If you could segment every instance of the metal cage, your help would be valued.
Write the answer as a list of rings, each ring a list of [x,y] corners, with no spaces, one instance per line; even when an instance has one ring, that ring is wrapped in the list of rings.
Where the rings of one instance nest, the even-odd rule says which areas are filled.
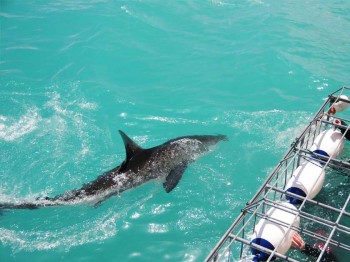
[[[343,154],[336,158],[326,156],[310,150],[311,146],[314,142],[316,137],[323,131],[329,129],[343,129],[343,138],[350,129],[350,120],[343,117],[343,113],[332,114],[328,106],[339,101],[350,103],[341,95],[345,95],[350,98],[350,88],[343,87],[329,95],[329,96],[309,124],[291,146],[283,158],[258,191],[242,210],[237,218],[207,257],[206,261],[237,261],[241,260],[248,261],[252,259],[251,248],[267,253],[267,261],[277,259],[288,261],[322,261],[322,256],[331,248],[340,260],[349,261],[345,257],[350,256],[350,209],[349,203],[350,199],[349,181],[350,173],[350,151],[346,144]],[[291,250],[284,254],[277,252],[278,246],[273,249],[268,249],[252,242],[251,238],[257,224],[262,218],[272,223],[282,226],[288,230],[295,230],[307,243],[323,243],[318,256],[312,257],[306,257],[301,251]],[[326,175],[326,182],[316,197],[312,199],[289,192],[285,190],[286,184],[298,166],[303,162],[318,161],[321,165]],[[297,228],[293,223],[287,224],[281,220],[269,217],[266,212],[272,208],[279,209],[292,214],[301,221]],[[294,205],[295,209],[289,208],[283,205],[289,196],[299,200],[300,204]],[[342,121],[334,121],[335,118]]]

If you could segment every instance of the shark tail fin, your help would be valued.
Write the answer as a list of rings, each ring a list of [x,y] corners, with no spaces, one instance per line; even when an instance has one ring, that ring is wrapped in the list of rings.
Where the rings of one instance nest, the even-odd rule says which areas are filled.
[[[125,146],[126,154],[126,158],[127,160],[131,158],[132,156],[138,152],[142,151],[143,149],[138,145],[122,131],[120,129],[119,132],[123,140]]]

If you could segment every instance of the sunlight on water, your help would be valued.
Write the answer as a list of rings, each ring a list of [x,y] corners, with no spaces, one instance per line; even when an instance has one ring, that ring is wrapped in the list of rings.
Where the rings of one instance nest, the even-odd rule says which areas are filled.
[[[0,49],[0,202],[13,203],[62,194],[67,191],[79,188],[104,172],[119,165],[125,158],[125,149],[118,130],[122,130],[143,148],[154,147],[178,136],[227,134],[229,140],[213,147],[209,153],[189,164],[179,184],[167,195],[160,180],[156,180],[113,197],[94,208],[97,199],[75,205],[42,208],[35,210],[0,210],[0,261],[82,260],[93,261],[104,259],[119,261],[203,261],[246,203],[272,170],[330,92],[347,83],[349,75],[350,46],[347,40],[349,26],[347,1],[327,2],[277,3],[265,0],[153,1],[112,1],[98,0],[76,1],[64,0],[39,2],[35,1],[3,0],[0,5],[1,40]],[[346,194],[348,182],[328,179],[324,191],[336,201],[338,195]],[[343,159],[348,159],[349,150],[345,147]],[[195,159],[198,152],[192,148]]]

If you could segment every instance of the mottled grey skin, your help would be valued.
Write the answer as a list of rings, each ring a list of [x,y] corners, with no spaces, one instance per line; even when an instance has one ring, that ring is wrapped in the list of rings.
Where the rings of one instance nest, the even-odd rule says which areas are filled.
[[[52,198],[48,197],[30,203],[26,202],[13,204],[11,203],[0,203],[0,208],[15,208],[20,209],[24,208],[31,209],[43,206],[52,206],[76,203],[81,201],[90,197],[99,196],[99,202],[103,201],[112,195],[119,194],[124,191],[141,185],[153,179],[161,178],[165,178],[163,185],[167,193],[171,192],[173,188],[177,185],[183,174],[188,164],[192,162],[198,157],[208,151],[210,146],[214,145],[223,140],[227,140],[227,137],[223,135],[199,135],[179,137],[168,141],[158,146],[151,148],[143,149],[134,142],[123,132],[119,131],[125,144],[126,154],[126,159],[118,166],[98,176],[95,180],[83,185],[80,189],[70,191]]]

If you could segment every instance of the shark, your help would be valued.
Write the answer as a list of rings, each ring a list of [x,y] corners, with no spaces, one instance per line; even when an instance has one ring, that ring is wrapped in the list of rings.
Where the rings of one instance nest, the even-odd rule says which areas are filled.
[[[92,181],[82,185],[80,189],[74,189],[53,197],[42,197],[32,201],[17,201],[10,203],[0,203],[0,209],[35,209],[46,206],[53,206],[75,204],[88,199],[97,199],[95,205],[99,204],[114,195],[118,195],[125,191],[142,185],[152,180],[159,179],[162,183],[166,193],[170,193],[178,184],[186,170],[189,164],[195,161],[199,157],[210,151],[211,146],[215,145],[219,142],[228,140],[227,136],[219,134],[215,135],[195,135],[178,137],[167,141],[160,145],[149,148],[143,148],[126,135],[123,131],[119,130],[122,139],[125,147],[125,159],[120,165],[105,172]]]

